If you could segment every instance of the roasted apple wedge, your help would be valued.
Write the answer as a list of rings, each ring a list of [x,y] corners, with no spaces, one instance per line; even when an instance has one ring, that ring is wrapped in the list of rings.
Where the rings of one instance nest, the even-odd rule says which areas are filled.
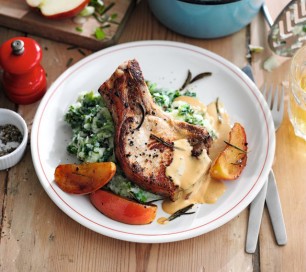
[[[247,150],[248,148],[246,134],[244,129],[242,125],[238,123],[235,123],[229,134],[229,139],[225,148],[213,162],[210,169],[210,175],[214,178],[220,180],[233,180],[238,178],[246,165],[247,159]]]
[[[102,187],[109,182],[114,175],[116,171],[116,165],[112,162],[99,162],[95,163],[71,164],[62,164],[56,167],[54,175],[55,181],[60,188],[64,191],[68,193],[75,194],[88,194],[97,190]]]
[[[93,205],[102,213],[106,216],[116,221],[132,225],[142,225],[151,223],[155,219],[157,210],[157,206],[155,205],[142,204],[114,194],[111,192],[102,189],[94,192],[90,195],[90,199]]]

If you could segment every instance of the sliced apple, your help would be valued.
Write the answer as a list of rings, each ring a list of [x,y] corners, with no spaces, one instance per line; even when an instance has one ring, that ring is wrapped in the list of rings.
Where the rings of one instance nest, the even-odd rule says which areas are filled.
[[[214,178],[220,180],[233,180],[238,178],[246,165],[247,159],[247,148],[248,150],[246,134],[244,129],[242,125],[238,123],[235,123],[229,134],[229,141],[224,149],[213,162],[210,169],[210,175]]]
[[[58,166],[55,170],[54,177],[55,181],[60,188],[64,191],[68,193],[75,194],[88,194],[93,192],[99,189],[109,182],[115,174],[116,170],[116,165],[112,162],[99,162],[97,163],[69,164],[62,164]]]
[[[154,219],[156,217],[157,207],[156,205],[151,205],[141,204],[132,200],[116,195],[108,191],[101,189],[103,190],[98,190],[90,194],[90,199],[93,205],[102,213],[106,216],[116,221],[121,222],[126,224],[137,225],[142,225],[151,223]]]
[[[26,0],[26,2],[30,7],[34,8],[38,8],[43,16],[44,16],[51,19],[62,19],[72,17],[76,15],[82,11],[90,1],[91,0],[71,0],[67,1],[49,0]]]

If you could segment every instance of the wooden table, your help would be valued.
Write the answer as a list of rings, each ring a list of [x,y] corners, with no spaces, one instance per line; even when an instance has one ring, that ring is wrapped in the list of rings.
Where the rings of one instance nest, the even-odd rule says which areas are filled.
[[[273,168],[276,176],[288,234],[288,245],[281,247],[276,244],[267,211],[265,210],[256,254],[245,254],[246,231],[249,211],[247,209],[228,223],[213,231],[195,238],[179,242],[160,244],[142,244],[120,241],[95,233],[72,220],[57,207],[46,194],[39,181],[34,170],[29,145],[23,159],[18,165],[6,171],[0,171],[0,228],[1,232],[0,249],[0,271],[260,271],[306,271],[306,192],[306,142],[295,136],[286,111],[284,121],[277,133],[277,140],[275,161]],[[244,67],[248,62],[252,65],[257,85],[261,87],[264,82],[287,86],[290,59],[279,57],[280,65],[270,73],[262,69],[263,61],[271,55],[266,40],[268,28],[261,13],[253,20],[252,24],[231,36],[212,40],[192,39],[178,35],[168,30],[157,21],[150,12],[146,1],[142,1],[133,12],[118,43],[140,40],[150,40],[154,39],[178,41],[196,45],[219,54],[239,67]],[[66,69],[67,62],[71,57],[74,63],[84,57],[78,50],[66,50],[69,45],[34,36],[42,47],[44,56],[42,64],[47,72],[48,86]],[[0,107],[13,109],[22,114],[30,127],[39,102],[24,106],[15,105],[5,97],[2,86],[0,86]],[[0,44],[10,38],[25,34],[0,26]],[[267,2],[274,19],[288,0],[278,1],[277,5],[271,0]],[[263,53],[253,54],[251,58],[246,58],[248,44],[265,46]],[[288,88],[286,88],[286,109],[288,100]],[[92,52],[84,50],[87,55]]]

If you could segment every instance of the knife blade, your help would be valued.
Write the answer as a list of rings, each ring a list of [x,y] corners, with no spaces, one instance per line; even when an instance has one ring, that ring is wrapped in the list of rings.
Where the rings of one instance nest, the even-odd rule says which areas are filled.
[[[249,253],[253,253],[255,252],[258,240],[259,233],[261,222],[267,191],[268,184],[268,180],[267,180],[258,194],[255,198],[250,205],[249,217],[247,234],[246,245],[246,252]]]
[[[274,232],[276,240],[278,245],[285,245],[287,242],[287,237],[285,225],[282,211],[281,206],[281,204],[277,188],[275,177],[273,171],[271,170],[269,174],[268,181],[268,185],[266,198],[266,202],[270,217]]]

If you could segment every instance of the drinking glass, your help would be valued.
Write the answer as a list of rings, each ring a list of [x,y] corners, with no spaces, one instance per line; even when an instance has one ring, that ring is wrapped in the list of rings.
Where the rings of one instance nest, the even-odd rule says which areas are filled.
[[[298,50],[292,59],[290,71],[290,83],[289,102],[288,111],[290,120],[294,128],[295,134],[300,137],[306,140],[306,45]]]

